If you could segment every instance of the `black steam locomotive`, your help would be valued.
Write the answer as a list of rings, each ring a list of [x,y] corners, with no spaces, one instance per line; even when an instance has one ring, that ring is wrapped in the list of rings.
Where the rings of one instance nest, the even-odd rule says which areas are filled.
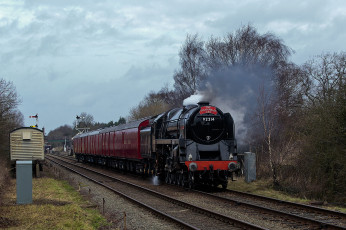
[[[201,102],[196,105],[190,105],[170,110],[158,115],[121,125],[87,133],[80,134],[73,138],[74,151],[78,160],[104,164],[113,167],[145,174],[155,174],[168,183],[192,188],[197,184],[205,184],[213,186],[222,185],[223,189],[227,187],[228,177],[240,168],[237,159],[237,146],[234,134],[234,122],[232,116],[228,113],[224,113],[219,109],[206,102]]]

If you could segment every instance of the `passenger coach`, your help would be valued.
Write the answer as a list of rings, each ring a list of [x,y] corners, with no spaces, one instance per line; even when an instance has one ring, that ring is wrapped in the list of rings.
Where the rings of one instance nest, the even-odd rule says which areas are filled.
[[[107,128],[86,133],[79,134],[73,138],[73,150],[78,161],[83,161],[96,163],[109,166],[111,167],[141,172],[149,162],[148,147],[143,142],[141,147],[140,136],[141,130],[149,126],[149,119],[141,119],[143,120],[136,121],[121,125]]]

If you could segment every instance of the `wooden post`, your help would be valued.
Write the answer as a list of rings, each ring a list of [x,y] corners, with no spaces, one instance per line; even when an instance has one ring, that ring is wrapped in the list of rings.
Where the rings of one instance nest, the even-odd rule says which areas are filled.
[[[127,229],[126,224],[126,212],[124,212],[124,230],[126,230]]]
[[[105,199],[103,197],[103,214],[104,216],[105,203]]]
[[[36,177],[39,178],[40,176],[39,163],[36,163]]]

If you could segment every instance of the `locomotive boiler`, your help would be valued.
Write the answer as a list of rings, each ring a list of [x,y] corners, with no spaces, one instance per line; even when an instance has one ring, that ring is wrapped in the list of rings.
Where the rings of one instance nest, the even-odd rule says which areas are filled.
[[[227,187],[228,177],[240,167],[237,161],[237,145],[234,133],[234,122],[232,116],[228,113],[223,113],[219,108],[212,106],[207,102],[201,102],[196,105],[190,105],[170,110],[161,114],[122,125],[77,135],[73,139],[75,154],[78,160],[98,163],[125,170],[138,172],[145,175],[150,174],[157,175],[167,183],[193,188],[196,184],[205,184],[213,186],[222,185],[223,189]]]

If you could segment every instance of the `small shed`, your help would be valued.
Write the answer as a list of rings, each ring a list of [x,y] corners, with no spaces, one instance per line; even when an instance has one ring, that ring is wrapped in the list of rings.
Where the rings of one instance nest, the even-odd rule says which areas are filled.
[[[10,132],[10,157],[11,161],[21,160],[22,161],[30,160],[33,161],[44,161],[44,134],[42,130],[36,128],[28,127],[23,127],[14,130]]]

